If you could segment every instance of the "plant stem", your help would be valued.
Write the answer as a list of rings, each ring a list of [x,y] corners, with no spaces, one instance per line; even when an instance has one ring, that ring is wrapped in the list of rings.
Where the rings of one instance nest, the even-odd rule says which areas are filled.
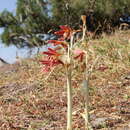
[[[84,93],[85,107],[85,129],[88,130],[89,128],[89,118],[88,120],[89,116],[88,106],[89,104],[89,77],[87,68],[88,60],[88,55],[86,51],[86,60],[85,58],[86,62],[85,60],[86,64],[86,67],[84,75],[84,81],[83,86],[84,84],[83,88],[84,86]]]
[[[88,120],[89,116],[88,108],[89,102],[89,80],[87,67],[88,63],[88,59],[87,48],[86,49],[86,55],[84,56],[86,56],[85,60],[86,68],[84,72],[83,88],[84,96],[84,103],[85,107],[84,105],[85,109],[84,107],[85,114],[84,116],[85,122],[85,130],[88,130],[89,128],[89,118]],[[86,15],[82,15],[81,17],[83,24],[83,34],[82,41],[86,40],[85,39],[87,29],[86,24]]]
[[[72,54],[71,50],[72,52],[73,42],[73,34],[71,37],[71,41],[69,46],[68,47],[68,53],[67,51],[68,59],[68,66],[66,71],[67,73],[67,130],[72,130],[72,82],[71,84],[72,80],[72,65],[71,67],[72,63],[71,52]]]
[[[81,17],[83,24],[83,32],[82,41],[84,41],[86,34],[87,29],[86,24],[86,15],[82,15]]]
[[[71,69],[67,70],[67,107],[68,105],[67,110],[67,130],[72,130],[72,91],[71,78],[71,70],[69,70]]]
[[[84,115],[85,121],[85,130],[88,130],[89,128],[89,118],[88,120],[89,116],[88,108],[89,100],[89,96],[88,85],[88,81],[86,80],[84,80],[84,88],[85,86],[84,91],[85,95],[84,93],[85,106],[84,110],[85,112],[85,117]]]

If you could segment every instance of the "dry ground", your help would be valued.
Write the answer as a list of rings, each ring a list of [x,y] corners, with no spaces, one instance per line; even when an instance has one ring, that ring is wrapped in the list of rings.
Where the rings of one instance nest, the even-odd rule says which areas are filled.
[[[43,74],[41,71],[41,66],[36,58],[35,60],[24,60],[21,65],[16,64],[12,65],[8,65],[0,68],[0,130],[66,130],[66,106],[67,108],[66,99],[66,80],[64,74],[64,69],[60,67],[55,68],[51,74]],[[89,107],[90,113],[90,121],[93,128],[95,130],[99,129],[104,130],[130,130],[130,31],[124,32],[118,32],[110,36],[104,36],[100,39],[90,41],[94,49],[96,55],[100,55],[101,59],[96,65],[90,79],[90,103]],[[73,130],[84,130],[84,120],[82,117],[82,113],[84,112],[83,105],[83,98],[81,89],[82,81],[82,75],[76,71],[74,72],[73,83]]]

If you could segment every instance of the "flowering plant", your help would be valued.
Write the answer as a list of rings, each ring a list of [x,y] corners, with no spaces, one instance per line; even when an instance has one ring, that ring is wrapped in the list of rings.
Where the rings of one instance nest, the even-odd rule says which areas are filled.
[[[71,82],[72,74],[71,76],[72,71],[73,67],[72,69],[73,62],[74,60],[78,60],[79,62],[83,62],[84,56],[85,56],[85,52],[81,49],[76,46],[76,43],[74,43],[74,35],[76,31],[76,30],[71,29],[69,26],[65,25],[61,26],[60,25],[60,30],[54,33],[54,34],[59,36],[58,40],[50,40],[49,39],[48,44],[52,44],[51,47],[48,48],[48,50],[43,52],[42,55],[43,53],[46,57],[42,60],[40,61],[43,65],[43,70],[46,72],[52,71],[50,70],[57,65],[62,65],[67,68],[66,69],[67,87],[68,100],[67,119],[67,130],[72,130],[72,87]]]
[[[68,60],[65,60],[65,58],[68,54],[69,53],[73,54],[70,56],[74,55],[76,56],[70,58],[77,59],[81,62],[82,62],[84,57],[85,53],[84,51],[78,48],[74,49],[76,48],[70,45],[75,43],[72,42],[74,41],[71,41],[72,36],[73,38],[73,33],[77,31],[73,30],[69,27],[65,25],[64,26],[60,26],[60,30],[54,33],[55,34],[61,37],[57,39],[59,40],[50,40],[49,39],[48,44],[52,44],[53,45],[52,48],[48,48],[48,50],[43,52],[42,54],[46,55],[47,57],[44,59],[40,61],[44,66],[44,71],[46,72],[51,70],[54,66],[59,65],[60,65],[60,64],[64,66],[64,65],[67,66],[65,65],[69,66],[66,64],[71,64],[69,62],[70,57],[68,57]],[[70,41],[73,43],[68,42],[66,41]]]
[[[85,95],[84,97],[86,101],[85,104],[85,113],[86,113],[84,117],[85,119],[86,129],[88,129],[88,79],[87,74],[88,54],[86,50],[87,46],[86,45],[83,41],[84,41],[86,31],[86,27],[84,24],[83,28],[83,36],[82,40],[79,40],[82,42],[77,41],[75,42],[74,38],[75,33],[79,31],[80,30],[75,30],[66,25],[62,25],[64,26],[60,26],[60,30],[54,33],[54,34],[59,36],[60,37],[56,40],[50,40],[49,39],[48,44],[51,44],[51,47],[48,48],[48,50],[43,52],[42,55],[43,53],[46,57],[42,60],[40,61],[43,65],[43,70],[46,72],[48,72],[52,70],[56,65],[60,65],[64,66],[66,71],[67,87],[67,130],[72,130],[72,72],[74,68],[75,60],[81,63],[77,65],[79,65],[83,66],[83,75],[84,73],[83,85],[85,89]],[[81,44],[80,46],[79,48],[79,44]],[[85,22],[83,22],[84,23],[85,25]],[[83,20],[85,20],[84,18]]]

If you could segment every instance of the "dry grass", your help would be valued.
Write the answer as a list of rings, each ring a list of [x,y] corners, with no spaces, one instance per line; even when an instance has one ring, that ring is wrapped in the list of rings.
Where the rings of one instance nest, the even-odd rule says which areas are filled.
[[[7,66],[3,68],[0,68],[0,130],[61,130],[66,128],[66,88],[65,84],[66,80],[64,76],[64,69],[60,67],[55,68],[53,72],[46,78],[49,75],[41,73],[41,65],[38,64],[37,61],[25,60],[21,65],[17,65]],[[130,71],[130,31],[126,31],[124,32],[117,32],[111,36],[105,36],[104,34],[102,38],[89,41],[94,50],[95,54],[101,57],[99,61],[96,65],[90,79],[90,117],[91,123],[95,129],[110,130],[123,130],[130,129],[130,77],[129,79]],[[84,130],[84,120],[81,116],[83,112],[83,98],[81,90],[82,80],[82,75],[78,71],[74,71],[73,84],[74,91],[73,98],[73,121],[74,119],[73,128],[76,130]],[[98,119],[102,119],[105,121],[96,124]],[[90,58],[90,64],[93,60]]]

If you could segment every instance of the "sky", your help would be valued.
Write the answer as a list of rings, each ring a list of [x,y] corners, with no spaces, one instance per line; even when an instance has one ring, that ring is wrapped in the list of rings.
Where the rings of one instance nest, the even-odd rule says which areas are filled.
[[[17,0],[0,0],[1,2],[0,7],[0,11],[4,11],[2,10],[6,9],[10,11],[15,11],[16,5]]]
[[[24,50],[18,50],[15,46],[5,47],[1,42],[0,40],[0,57],[2,58],[9,63],[11,63],[15,62],[16,55],[16,51],[17,51],[19,56],[24,57],[26,57],[26,52],[28,51]],[[0,0],[0,12],[1,12],[5,9],[12,12],[15,12],[16,8],[16,4],[17,0]],[[0,34],[2,32],[1,28],[0,30]]]

